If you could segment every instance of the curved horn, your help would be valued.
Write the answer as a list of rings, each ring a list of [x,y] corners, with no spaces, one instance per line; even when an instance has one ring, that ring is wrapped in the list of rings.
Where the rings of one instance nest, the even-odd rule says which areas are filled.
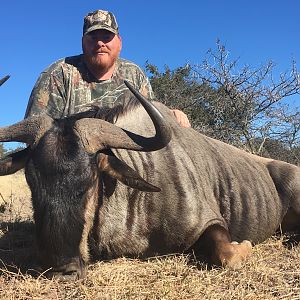
[[[171,131],[170,127],[156,107],[148,100],[137,91],[125,80],[126,85],[137,98],[148,113],[154,125],[156,132],[155,137],[144,137],[125,130],[101,119],[82,119],[75,122],[74,128],[81,140],[86,150],[91,153],[94,153],[100,150],[109,148],[124,149],[139,151],[153,151],[158,150],[166,146],[171,141]]]
[[[1,79],[0,82],[0,86],[6,82],[10,77],[10,75],[7,75]]]
[[[30,150],[28,147],[24,149],[14,153],[8,155],[2,159],[0,161],[0,176],[12,174],[25,167],[25,165],[30,154]]]
[[[32,145],[36,144],[40,137],[44,134],[46,130],[50,128],[53,122],[52,118],[45,114],[41,115],[27,118],[15,124],[5,127],[0,128],[0,142],[11,142],[11,141],[27,143],[27,144]]]

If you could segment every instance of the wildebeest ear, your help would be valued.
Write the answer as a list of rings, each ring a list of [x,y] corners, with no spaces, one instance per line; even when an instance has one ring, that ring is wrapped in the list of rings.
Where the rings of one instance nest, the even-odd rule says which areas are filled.
[[[26,148],[20,151],[8,155],[0,160],[0,176],[13,174],[14,173],[23,168],[24,168],[30,153],[30,151],[29,147]]]
[[[98,154],[98,164],[99,170],[120,181],[124,184],[128,186],[141,191],[152,192],[160,192],[161,189],[149,183],[142,178],[138,173],[116,157],[115,156],[103,154]]]

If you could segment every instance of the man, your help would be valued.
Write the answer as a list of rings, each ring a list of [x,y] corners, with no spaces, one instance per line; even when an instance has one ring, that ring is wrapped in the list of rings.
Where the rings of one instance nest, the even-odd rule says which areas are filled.
[[[125,102],[133,96],[125,86],[124,79],[132,83],[136,89],[140,91],[147,99],[154,100],[154,95],[148,79],[142,70],[135,64],[119,57],[122,46],[122,40],[119,34],[119,28],[115,17],[112,13],[107,11],[97,10],[87,15],[84,19],[82,43],[83,54],[71,57],[67,57],[54,63],[43,72],[41,74],[35,85],[31,94],[25,116],[26,117],[39,114],[44,112],[55,118],[61,118],[76,113],[85,111],[89,109],[93,106],[99,106],[109,108]],[[190,127],[189,121],[185,114],[178,110],[173,110],[174,115],[180,125],[184,127]]]

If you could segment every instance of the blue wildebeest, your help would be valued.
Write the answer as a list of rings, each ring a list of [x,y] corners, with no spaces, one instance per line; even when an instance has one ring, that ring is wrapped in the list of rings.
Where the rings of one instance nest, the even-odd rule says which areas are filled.
[[[160,103],[150,103],[126,83],[139,101],[135,99],[120,108],[109,111],[105,116],[101,116],[101,110],[94,110],[55,120],[45,115],[28,118],[16,124],[0,129],[0,141],[18,141],[28,143],[28,148],[4,158],[0,163],[0,175],[10,174],[24,167],[26,178],[32,193],[38,257],[42,268],[51,268],[51,273],[84,277],[87,263],[92,259],[105,259],[125,256],[142,258],[156,255],[183,252],[193,249],[197,253],[204,250],[214,264],[237,268],[251,252],[251,243],[258,243],[269,237],[282,225],[282,229],[293,229],[300,224],[300,168],[287,163],[256,156],[214,139],[205,136],[192,129],[180,128],[169,109]]]

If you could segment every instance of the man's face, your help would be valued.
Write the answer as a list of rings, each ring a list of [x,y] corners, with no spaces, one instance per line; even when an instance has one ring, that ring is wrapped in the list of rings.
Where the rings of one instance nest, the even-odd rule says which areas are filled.
[[[118,57],[122,46],[122,42],[120,36],[113,33],[109,31],[100,29],[101,30],[95,30],[83,36],[82,41],[82,46],[85,59],[88,64],[93,67],[100,68],[106,70],[113,66],[114,63]]]

